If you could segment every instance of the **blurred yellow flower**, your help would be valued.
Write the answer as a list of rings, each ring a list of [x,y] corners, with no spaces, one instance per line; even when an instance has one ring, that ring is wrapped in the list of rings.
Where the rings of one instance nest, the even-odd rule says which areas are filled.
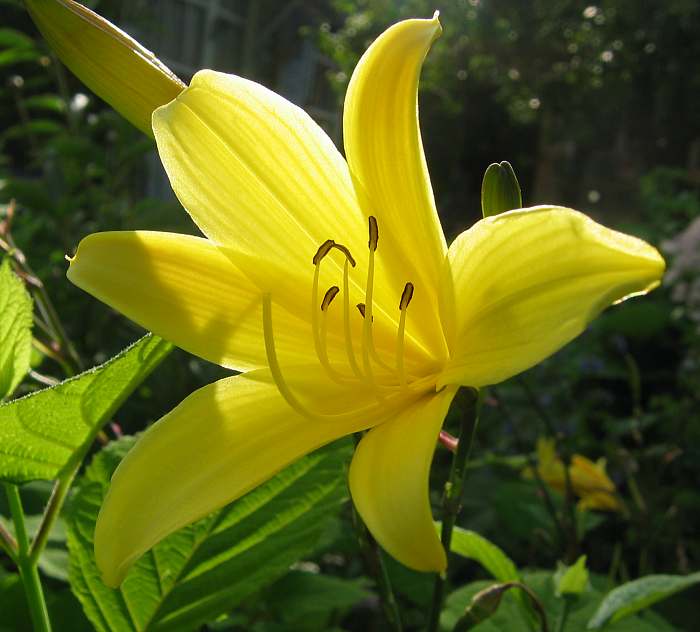
[[[401,21],[382,34],[363,55],[349,85],[344,112],[345,159],[307,113],[255,82],[203,69],[174,100],[154,112],[152,122],[159,153],[174,191],[206,238],[144,231],[95,234],[82,241],[67,273],[71,281],[149,329],[201,357],[243,373],[199,389],[149,429],[115,472],[95,532],[96,559],[107,585],[119,585],[133,562],[166,535],[239,497],[305,453],[342,436],[368,428],[350,465],[349,484],[354,503],[373,535],[389,553],[408,566],[423,571],[444,571],[447,559],[433,525],[428,493],[429,466],[442,422],[459,385],[478,387],[499,382],[541,361],[583,331],[589,321],[610,304],[657,286],[665,266],[657,250],[640,240],[605,228],[575,210],[550,205],[519,209],[481,220],[447,246],[435,206],[418,126],[417,93],[421,63],[442,28],[436,18]]]
[[[591,509],[605,511],[622,511],[622,506],[617,496],[614,484],[606,474],[606,459],[600,459],[595,463],[586,457],[578,454],[574,454],[569,465],[569,476],[573,493],[580,498],[577,507],[581,510]],[[566,493],[566,476],[564,464],[557,454],[554,439],[548,438],[539,438],[537,444],[537,457],[538,461],[537,470],[543,481],[552,488],[562,493]],[[523,469],[523,475],[527,478],[531,478],[535,475],[530,467]]]

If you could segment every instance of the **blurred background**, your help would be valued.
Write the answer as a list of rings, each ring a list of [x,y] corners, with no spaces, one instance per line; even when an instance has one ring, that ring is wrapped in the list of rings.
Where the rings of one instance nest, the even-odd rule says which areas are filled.
[[[607,459],[607,469],[625,505],[625,511],[583,514],[573,544],[588,555],[591,569],[618,581],[652,572],[683,573],[700,569],[700,423],[700,4],[695,0],[578,2],[573,0],[311,1],[231,0],[105,0],[85,3],[126,30],[187,82],[200,67],[232,72],[263,83],[307,110],[342,148],[342,100],[353,67],[370,42],[390,24],[405,17],[429,17],[439,8],[444,32],[428,56],[421,80],[420,109],[422,133],[437,203],[449,241],[480,217],[480,181],[489,162],[509,160],[520,178],[525,206],[550,202],[580,209],[603,223],[647,239],[665,252],[670,268],[662,288],[646,298],[608,311],[577,341],[539,367],[488,392],[461,524],[485,534],[522,565],[551,567],[561,552],[552,546],[554,526],[536,486],[520,474],[539,437],[555,435],[560,452]],[[84,236],[95,231],[135,228],[197,232],[171,193],[152,142],[130,126],[64,69],[42,40],[19,1],[0,0],[0,220],[52,298],[85,367],[104,360],[140,335],[139,328],[66,282],[64,259]],[[153,421],[197,387],[222,374],[220,369],[177,351],[123,408],[115,428],[131,434]],[[696,589],[677,598],[665,614],[683,628],[691,623]],[[421,588],[404,571],[402,598],[420,613]],[[435,501],[450,458],[447,451],[436,452]],[[37,354],[35,365],[42,373],[62,377],[59,365]],[[349,562],[335,571],[353,573]],[[476,571],[465,567],[465,582]]]

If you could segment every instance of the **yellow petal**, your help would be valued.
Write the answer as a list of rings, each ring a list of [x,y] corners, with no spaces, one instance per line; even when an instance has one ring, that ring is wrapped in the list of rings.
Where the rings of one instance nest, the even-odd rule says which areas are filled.
[[[68,278],[75,284],[143,326],[192,353],[216,363],[238,370],[267,366],[262,330],[261,292],[208,240],[191,236],[158,232],[139,231],[98,233],[91,235],[82,241],[68,271]],[[284,363],[315,361],[309,324],[280,309],[275,311],[276,347]]]
[[[348,163],[365,213],[378,216],[380,232],[380,248],[391,261],[394,273],[406,281],[412,281],[416,288],[411,310],[416,316],[416,326],[431,348],[444,349],[437,307],[437,281],[447,249],[435,206],[418,124],[417,93],[421,65],[432,43],[442,32],[437,16],[430,20],[411,19],[398,23],[383,33],[364,54],[354,72],[346,95],[344,114],[344,142]]]
[[[582,455],[574,454],[571,459],[570,471],[573,489],[578,495],[583,496],[588,493],[603,492],[614,492],[615,488],[614,484],[608,476],[605,470],[605,462],[601,461],[594,463],[589,459]]]
[[[446,566],[446,555],[435,530],[429,500],[429,471],[441,425],[456,391],[453,387],[438,393],[429,395],[401,413],[392,420],[374,428],[364,436],[356,451],[350,467],[349,480],[352,497],[357,509],[373,536],[386,551],[407,566],[416,570],[443,572]]]
[[[26,0],[25,4],[38,28],[61,60],[92,90],[132,123],[148,135],[152,135],[151,124],[151,115],[156,108],[174,99],[186,86],[155,55],[107,20],[73,0]]]
[[[605,492],[594,492],[585,494],[577,504],[577,509],[582,510],[617,511],[622,511],[622,505],[616,496],[611,493]]]
[[[236,76],[201,70],[176,100],[154,113],[153,126],[159,152],[175,193],[202,231],[225,250],[236,266],[262,290],[271,292],[275,300],[308,321],[313,272],[312,257],[323,242],[330,238],[350,248],[358,265],[351,270],[351,305],[364,301],[368,253],[368,222],[360,210],[346,164],[330,139],[303,110],[261,85]],[[406,278],[391,286],[386,282],[386,262],[380,246],[375,282],[375,318],[378,345],[393,350],[399,313],[398,303]],[[334,250],[324,261],[320,285],[323,293],[331,285],[342,286],[342,255]],[[414,345],[410,330],[406,351],[411,355]],[[333,330],[343,330],[339,324]]]
[[[107,585],[118,586],[136,559],[168,534],[225,505],[263,482],[285,466],[310,451],[339,437],[381,422],[382,416],[363,415],[341,422],[311,421],[296,414],[282,398],[266,371],[255,371],[219,381],[195,392],[148,430],[121,463],[113,476],[110,488],[99,515],[95,533],[95,551],[97,564]],[[347,411],[372,403],[372,396],[341,388],[306,367],[300,367],[293,384],[298,395],[316,409],[330,412]]]
[[[445,322],[451,322],[451,360],[438,382],[480,386],[497,383],[532,366],[556,351],[583,331],[589,322],[606,307],[631,295],[648,292],[659,284],[665,265],[657,250],[641,240],[606,228],[577,211],[559,207],[542,206],[512,211],[484,219],[460,235],[450,247],[448,269],[442,308],[453,312],[445,315]]]

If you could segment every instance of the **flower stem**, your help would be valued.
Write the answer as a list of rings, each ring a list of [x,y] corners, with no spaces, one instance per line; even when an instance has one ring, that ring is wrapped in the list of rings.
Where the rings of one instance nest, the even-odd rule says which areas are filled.
[[[441,540],[449,560],[452,534],[461,505],[464,485],[467,470],[466,464],[471,454],[477,429],[482,398],[481,393],[473,388],[463,389],[465,404],[465,409],[462,416],[459,440],[452,462],[449,478],[445,485],[443,497],[443,512],[441,534]],[[438,574],[435,579],[430,617],[428,625],[428,632],[437,632],[440,614],[444,598],[446,574]]]
[[[403,630],[398,606],[383,558],[382,553],[377,543],[368,530],[351,501],[352,520],[366,569],[370,575],[375,581],[380,595],[380,599],[383,611],[391,630],[395,632],[402,632]],[[353,436],[357,445],[362,437],[357,433]]]
[[[51,626],[36,563],[29,558],[29,541],[24,519],[24,513],[18,487],[10,484],[5,484],[9,507],[15,528],[18,549],[17,554],[17,563],[24,588],[35,632],[51,632]]]

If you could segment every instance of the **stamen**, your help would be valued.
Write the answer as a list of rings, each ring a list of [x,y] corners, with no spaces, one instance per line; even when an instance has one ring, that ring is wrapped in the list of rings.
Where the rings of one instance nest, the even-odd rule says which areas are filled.
[[[324,296],[321,306],[321,309],[324,313],[328,308],[333,300],[340,290],[337,286],[331,286],[327,291]]]
[[[329,239],[324,242],[319,247],[317,251],[312,260],[312,263],[317,266],[318,266],[321,261],[330,251],[336,244],[332,239]]]
[[[378,226],[376,218],[373,216],[368,216],[369,228],[369,237],[368,246],[371,252],[376,251],[378,244]]]
[[[400,301],[399,310],[405,310],[411,302],[414,292],[414,286],[411,282],[407,282],[402,293]]]
[[[356,306],[362,317],[365,318],[366,307],[364,303],[358,303]]]
[[[276,352],[272,319],[271,293],[264,293],[262,297],[264,342],[268,364],[272,378],[280,394],[293,410],[299,414],[312,420],[326,421],[358,421],[358,430],[362,427],[361,422],[371,426],[369,417],[383,411],[387,417],[393,414],[395,409],[406,406],[406,394],[399,394],[383,401],[383,405],[375,404],[343,413],[329,414],[312,411],[308,409],[299,401],[291,390],[283,377]],[[415,396],[419,397],[421,393],[430,388],[433,378],[429,377],[415,384],[420,390],[416,390]],[[377,421],[376,417],[373,421]]]
[[[358,365],[356,360],[352,343],[352,334],[350,320],[349,285],[349,268],[350,258],[347,257],[344,266],[343,282],[344,314],[344,332],[346,355],[352,371],[358,378],[363,379],[364,377]]]
[[[342,244],[337,243],[333,243],[333,247],[342,252],[345,256],[347,261],[354,267],[356,266],[356,262],[352,255],[347,247]]]
[[[371,217],[369,223],[370,229],[368,267],[364,305],[359,303],[357,306],[364,319],[363,326],[362,349],[363,347],[363,366],[364,372],[367,382],[374,386],[374,378],[373,371],[370,360],[370,350],[373,346],[372,325],[373,317],[372,312],[374,269],[375,252],[378,236],[376,229],[376,220],[372,221],[375,218]],[[375,231],[371,230],[374,225]],[[373,241],[373,236],[377,237]]]
[[[414,287],[412,283],[408,282],[405,286],[400,301],[400,317],[397,338],[397,369],[399,376],[401,386],[405,388],[407,384],[407,378],[404,365],[404,341],[405,325],[407,308],[411,301],[414,291]]]
[[[330,364],[327,354],[327,349],[325,343],[325,337],[322,339],[319,322],[318,295],[318,289],[320,269],[320,263],[324,256],[328,254],[333,246],[333,242],[329,239],[320,247],[314,260],[316,260],[312,291],[311,314],[312,312],[311,324],[315,350],[320,363],[332,380],[338,383],[344,383],[342,377]],[[329,293],[334,288],[331,288],[324,297],[320,310],[324,317],[325,322],[325,310],[335,296],[335,294],[326,302]],[[330,241],[330,245],[326,246]],[[336,294],[338,289],[336,286]]]

